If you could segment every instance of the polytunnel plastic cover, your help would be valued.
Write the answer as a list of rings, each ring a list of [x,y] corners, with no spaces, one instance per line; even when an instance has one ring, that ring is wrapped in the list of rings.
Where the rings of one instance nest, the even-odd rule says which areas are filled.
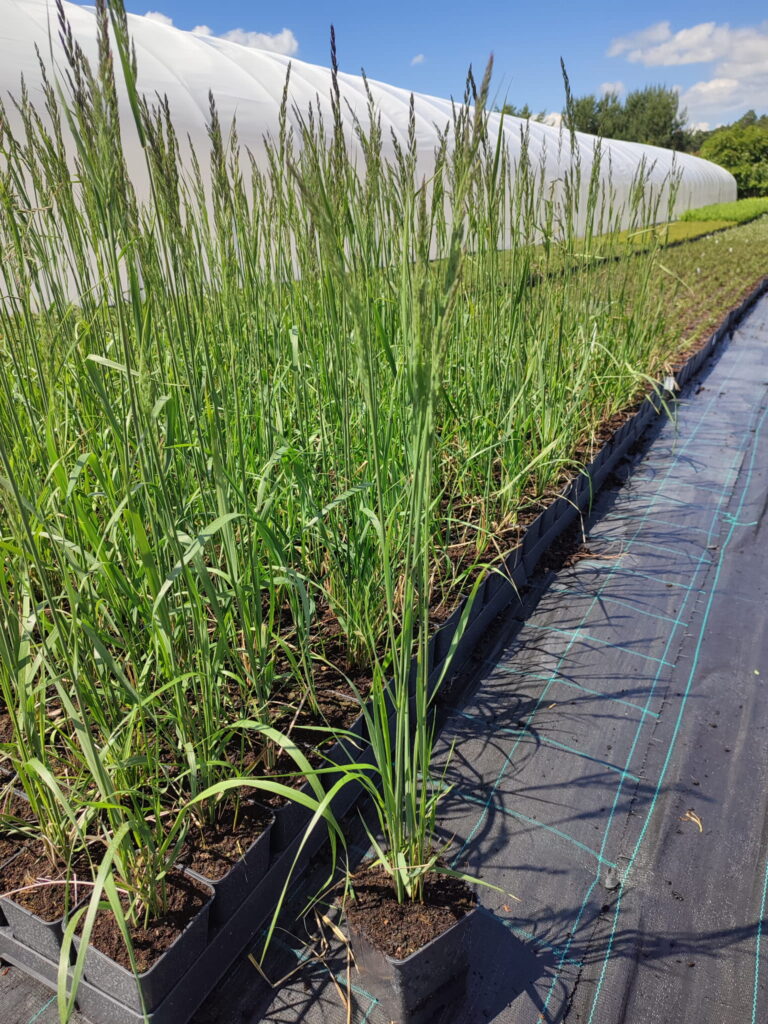
[[[258,50],[211,36],[196,35],[136,15],[127,16],[137,55],[140,90],[150,98],[167,95],[178,138],[189,137],[198,151],[207,151],[206,121],[209,109],[208,92],[212,89],[222,124],[226,129],[236,115],[239,139],[259,160],[265,134],[277,135],[278,113],[289,65],[291,69],[290,104],[305,114],[310,104],[319,102],[328,117],[331,77],[329,69],[264,50]],[[666,188],[673,167],[680,174],[674,209],[679,212],[689,208],[736,199],[735,179],[726,170],[694,156],[636,143],[603,140],[602,177],[609,175],[618,205],[625,201],[641,163],[647,168],[647,187]],[[36,44],[48,64],[51,46],[60,68],[63,64],[54,0],[0,0],[0,93],[17,95],[22,72],[34,102],[42,99],[40,70],[34,48]],[[415,109],[419,175],[428,174],[439,134],[451,120],[452,100],[415,94]],[[546,182],[555,188],[571,158],[570,143],[557,128],[531,121],[528,125],[530,158],[546,165]],[[392,134],[403,143],[407,133],[410,92],[375,81],[368,82],[381,120],[385,154],[393,155]],[[339,79],[349,145],[361,156],[352,127],[352,110],[366,124],[368,102],[362,77],[341,73]],[[75,36],[89,58],[95,60],[97,50],[95,9],[67,2],[62,4]],[[144,160],[131,121],[126,96],[121,97],[125,146],[129,166],[137,182],[143,181]],[[502,130],[512,158],[521,152],[521,129],[527,124],[516,117],[490,115],[491,138]],[[586,181],[594,158],[595,137],[576,133]]]

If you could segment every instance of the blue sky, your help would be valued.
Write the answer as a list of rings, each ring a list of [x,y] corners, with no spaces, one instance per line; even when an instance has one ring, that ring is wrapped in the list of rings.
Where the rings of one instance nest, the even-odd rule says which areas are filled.
[[[444,0],[440,3],[397,0],[377,4],[358,0],[286,0],[274,6],[241,0],[127,0],[132,13],[158,12],[182,30],[198,28],[251,45],[266,46],[314,63],[328,64],[328,25],[335,24],[341,68],[356,73],[363,66],[368,76],[421,92],[460,96],[468,63],[482,69],[491,51],[495,57],[494,89],[518,105],[528,102],[535,110],[559,111],[564,100],[558,58],[564,57],[575,95],[598,91],[612,82],[619,92],[654,82],[679,87],[691,122],[711,125],[731,121],[752,106],[768,113],[768,6],[755,0],[740,0],[737,5],[688,0],[652,1],[643,5],[608,2],[501,3],[496,0]]]

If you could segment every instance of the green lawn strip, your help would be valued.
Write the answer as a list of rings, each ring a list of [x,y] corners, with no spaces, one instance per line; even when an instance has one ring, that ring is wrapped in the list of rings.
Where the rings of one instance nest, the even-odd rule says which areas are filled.
[[[725,220],[742,224],[768,213],[768,197],[761,198],[747,198],[728,203],[713,204],[697,209],[688,210],[679,219],[684,222],[718,221]]]
[[[668,222],[635,229],[629,229],[615,234],[595,237],[589,243],[583,242],[584,251],[581,256],[585,263],[594,265],[617,256],[625,257],[628,253],[646,252],[655,246],[671,246],[713,234],[738,225],[736,220],[721,219],[717,220],[692,220]],[[550,276],[561,272],[579,258],[580,243],[576,240],[573,252],[568,256],[553,259],[543,246],[538,245],[533,247],[532,269],[536,275]],[[504,267],[505,259],[512,259],[502,254],[500,266]]]
[[[639,248],[645,247],[650,243],[657,241],[664,245],[674,244],[700,237],[736,225],[734,220],[723,219],[715,220],[703,219],[671,222],[654,226],[640,231],[622,233],[621,238],[625,238]]]

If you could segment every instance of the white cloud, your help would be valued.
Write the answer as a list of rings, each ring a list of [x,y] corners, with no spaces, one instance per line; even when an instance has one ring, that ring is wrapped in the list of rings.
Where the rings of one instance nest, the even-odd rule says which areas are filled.
[[[607,53],[608,57],[619,56],[628,50],[632,50],[653,44],[665,41],[671,34],[669,21],[664,21],[653,25],[646,29],[637,32],[625,37],[614,39]]]
[[[752,59],[763,60],[768,57],[768,22],[753,27],[733,28],[727,23],[719,24],[713,21],[701,23],[673,33],[669,21],[664,21],[639,32],[613,40],[607,56],[621,56],[633,63],[641,63],[647,66],[672,66],[726,60],[748,63]]]
[[[600,85],[600,91],[601,95],[612,94],[619,96],[625,92],[625,86],[623,82],[619,81],[613,82],[605,82]]]
[[[217,37],[251,48],[266,50],[292,57],[298,50],[299,44],[293,32],[287,28],[283,28],[280,32],[272,34],[245,30],[238,27],[221,34]],[[145,15],[148,19],[171,27],[173,23],[171,18],[159,12],[150,11]],[[209,37],[215,37],[214,33],[208,25],[198,25],[191,30],[194,35]]]
[[[168,26],[172,26],[173,22],[171,18],[159,12],[153,11],[148,11],[145,15],[146,19]]]
[[[726,23],[704,22],[673,32],[669,21],[662,21],[638,32],[613,40],[607,52],[609,56],[618,57],[650,67],[670,67],[700,63],[712,65],[710,76],[681,91],[681,105],[687,108],[690,120],[718,121],[731,119],[746,108],[765,109],[768,95],[768,21],[752,26],[735,28]]]
[[[423,53],[419,53],[412,58],[410,62],[411,66],[419,65],[425,62],[425,56]]]
[[[558,112],[552,112],[545,115],[543,123],[550,126],[558,128],[561,126],[562,120],[562,114]]]
[[[262,33],[237,28],[221,34],[220,38],[251,48],[266,50],[285,55],[292,56],[298,51],[299,45],[294,33],[290,29],[284,28],[276,34]]]

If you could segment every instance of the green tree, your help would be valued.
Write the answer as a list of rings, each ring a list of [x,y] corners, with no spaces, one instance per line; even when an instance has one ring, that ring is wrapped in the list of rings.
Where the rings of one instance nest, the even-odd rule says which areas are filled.
[[[639,142],[677,150],[685,150],[687,141],[686,125],[687,113],[679,109],[679,97],[676,91],[657,84],[633,91],[628,94],[624,103],[624,113],[626,128],[626,138]]]
[[[600,102],[595,95],[590,94],[573,99],[568,109],[563,112],[564,121],[567,127],[590,134],[600,134]]]
[[[740,197],[768,195],[768,117],[757,118],[754,111],[750,111],[735,123],[715,130],[702,143],[699,155],[722,166],[732,173],[736,179]]]
[[[495,108],[500,112],[512,116],[532,120],[539,122],[544,122],[546,115],[546,111],[542,111],[537,114],[535,114],[527,103],[518,108],[513,104],[505,103],[501,108]]]
[[[606,138],[616,138],[621,139],[626,137],[624,130],[625,111],[618,93],[608,92],[603,95],[598,102],[598,131],[594,134],[600,134]]]
[[[685,130],[686,112],[679,109],[679,97],[675,90],[658,84],[629,92],[623,103],[617,94],[609,92],[599,98],[593,95],[574,98],[563,112],[566,125],[577,130],[610,138],[644,143],[679,150],[688,149],[690,134]]]

